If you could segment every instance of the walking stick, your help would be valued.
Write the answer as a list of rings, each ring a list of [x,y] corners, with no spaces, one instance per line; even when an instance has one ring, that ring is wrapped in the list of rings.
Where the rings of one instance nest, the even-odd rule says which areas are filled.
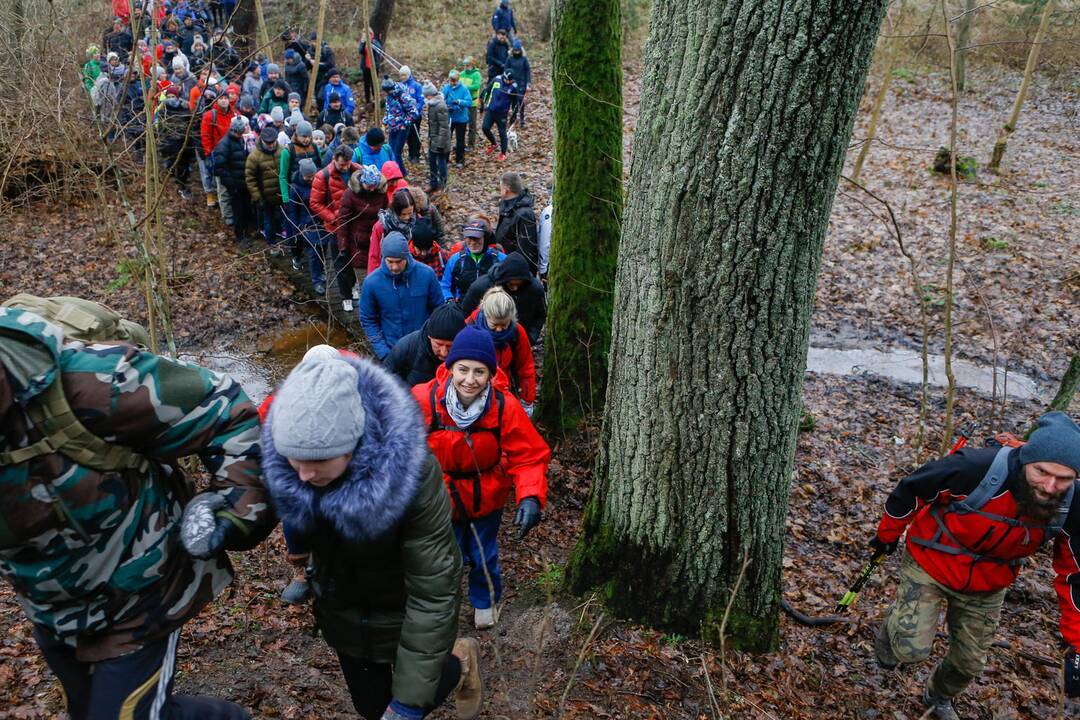
[[[854,582],[838,603],[834,611],[841,614],[846,613],[870,578],[885,559],[886,553],[882,550],[878,550],[874,554],[861,571]]]

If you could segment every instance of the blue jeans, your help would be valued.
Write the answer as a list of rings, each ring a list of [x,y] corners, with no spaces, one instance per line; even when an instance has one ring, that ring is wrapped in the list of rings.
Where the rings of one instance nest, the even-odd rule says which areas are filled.
[[[473,609],[487,609],[493,606],[487,576],[490,575],[491,585],[494,590],[494,603],[498,603],[501,597],[501,571],[498,556],[497,536],[503,510],[500,510],[469,522],[453,522],[453,529],[464,560],[470,567],[468,579],[468,596]]]
[[[411,124],[408,128],[400,130],[391,130],[389,133],[389,143],[395,159],[399,166],[404,176],[407,177],[408,173],[402,154],[408,134],[411,130]]]
[[[338,272],[336,261],[339,253],[336,238],[319,232],[309,230],[302,234],[305,249],[307,254],[310,273],[313,285],[325,284],[327,265],[337,278]],[[349,294],[342,294],[343,299],[351,296],[351,285],[349,286]],[[351,267],[347,270],[351,274]]]
[[[429,184],[432,189],[440,189],[446,187],[448,176],[448,167],[449,153],[442,153],[429,150],[428,153],[429,177]]]
[[[280,205],[272,204],[260,204],[261,223],[263,235],[271,246],[276,246],[282,242],[280,235],[283,228],[282,215],[282,209]]]
[[[290,525],[283,521],[282,524],[282,529],[289,555],[306,555],[310,553],[310,548],[305,538],[296,532]]]

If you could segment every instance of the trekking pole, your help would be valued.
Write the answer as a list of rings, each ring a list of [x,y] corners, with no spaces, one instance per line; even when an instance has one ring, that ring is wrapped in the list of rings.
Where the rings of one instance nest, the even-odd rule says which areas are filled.
[[[877,550],[861,571],[854,582],[837,604],[835,612],[842,614],[846,612],[855,601],[861,591],[875,571],[881,565],[887,554],[882,550]]]

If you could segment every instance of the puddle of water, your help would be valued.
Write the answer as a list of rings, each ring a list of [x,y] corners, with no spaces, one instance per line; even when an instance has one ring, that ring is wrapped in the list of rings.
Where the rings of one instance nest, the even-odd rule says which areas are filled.
[[[260,338],[252,349],[217,349],[199,350],[181,354],[181,359],[195,362],[211,369],[228,375],[241,384],[248,396],[257,404],[262,402],[302,358],[309,348],[319,344],[328,344],[338,347],[345,347],[351,344],[351,337],[341,328],[335,326],[327,337],[324,326],[305,325],[279,334]]]
[[[922,384],[922,365],[920,352],[910,350],[879,350],[862,348],[842,349],[810,347],[807,360],[807,370],[818,373],[837,375],[861,374],[865,373],[884,377],[907,383]],[[993,369],[963,360],[953,359],[953,370],[957,386],[977,390],[990,396],[994,390],[995,373]],[[1000,367],[997,371],[997,394],[1000,399],[1007,381],[1007,397],[1015,399],[1048,401],[1049,397],[1032,378],[1018,373],[1004,373]],[[932,386],[947,386],[943,355],[929,355],[929,382]]]

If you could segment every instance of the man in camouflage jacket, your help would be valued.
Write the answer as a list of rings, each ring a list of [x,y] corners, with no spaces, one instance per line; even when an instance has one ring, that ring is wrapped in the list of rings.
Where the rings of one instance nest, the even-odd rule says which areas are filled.
[[[56,451],[19,463],[0,464],[0,574],[12,584],[47,662],[64,687],[71,718],[188,719],[248,718],[247,712],[228,702],[170,694],[179,630],[232,581],[232,570],[223,549],[248,549],[265,538],[275,521],[261,477],[258,414],[237,382],[192,364],[168,360],[124,343],[85,344],[64,338],[61,329],[28,311],[0,308],[0,451],[21,449],[41,439],[39,430],[26,414],[27,402],[55,382],[61,382],[68,405],[85,428],[111,444],[129,447],[148,461],[140,469],[100,472]],[[213,507],[220,529],[201,560],[185,550],[180,537],[185,505],[199,505]],[[193,490],[176,461],[197,454],[211,476],[209,489],[191,502]]]

